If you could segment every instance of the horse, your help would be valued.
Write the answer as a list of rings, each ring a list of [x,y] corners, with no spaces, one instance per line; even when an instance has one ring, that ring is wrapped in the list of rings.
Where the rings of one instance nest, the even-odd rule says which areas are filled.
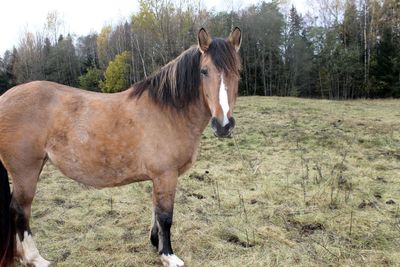
[[[39,267],[50,267],[50,262],[43,258],[35,244],[29,224],[32,203],[41,171],[46,162],[50,161],[66,176],[80,183],[96,188],[114,187],[140,181],[151,180],[153,185],[152,198],[153,203],[150,242],[157,250],[163,265],[173,267],[184,266],[184,262],[174,254],[171,244],[170,231],[173,220],[174,199],[178,178],[194,164],[202,133],[209,123],[217,137],[230,137],[236,122],[231,114],[237,97],[241,66],[239,51],[241,43],[241,30],[236,26],[227,38],[213,38],[204,28],[200,29],[197,36],[198,42],[152,75],[121,92],[109,94],[86,91],[48,81],[35,81],[13,87],[0,97],[0,267],[13,265],[18,257],[23,265]],[[13,179],[11,191],[8,175]]]

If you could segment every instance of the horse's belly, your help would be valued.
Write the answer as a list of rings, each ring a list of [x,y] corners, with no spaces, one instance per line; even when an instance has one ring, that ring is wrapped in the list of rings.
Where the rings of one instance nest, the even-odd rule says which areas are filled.
[[[48,156],[51,162],[66,176],[81,183],[98,188],[117,186],[139,181],[149,180],[150,178],[140,167],[137,161],[133,159],[129,159],[127,155],[117,155],[111,159],[89,151],[83,155],[77,152],[70,152],[58,153],[54,151],[48,151]]]

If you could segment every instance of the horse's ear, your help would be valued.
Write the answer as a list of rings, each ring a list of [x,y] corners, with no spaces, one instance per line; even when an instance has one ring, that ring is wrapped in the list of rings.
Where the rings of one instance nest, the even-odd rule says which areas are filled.
[[[235,27],[231,33],[230,34],[228,39],[230,43],[234,46],[236,51],[238,52],[240,48],[242,39],[241,31],[239,27]]]
[[[211,37],[204,28],[202,28],[199,30],[198,37],[198,45],[201,52],[204,53],[207,51],[212,40]]]

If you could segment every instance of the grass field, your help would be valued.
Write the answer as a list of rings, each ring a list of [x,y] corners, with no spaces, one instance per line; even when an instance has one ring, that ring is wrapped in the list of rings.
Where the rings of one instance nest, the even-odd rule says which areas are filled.
[[[287,98],[241,97],[235,110],[237,126],[234,139],[216,139],[208,127],[203,136],[198,160],[194,167],[180,178],[176,196],[173,231],[173,246],[176,254],[189,266],[400,266],[400,100],[361,100],[344,102]],[[147,240],[151,217],[151,182],[144,182],[111,189],[98,190],[87,188],[66,178],[51,165],[47,165],[41,177],[33,206],[32,227],[39,249],[44,257],[53,262],[55,266],[161,266],[159,258]]]

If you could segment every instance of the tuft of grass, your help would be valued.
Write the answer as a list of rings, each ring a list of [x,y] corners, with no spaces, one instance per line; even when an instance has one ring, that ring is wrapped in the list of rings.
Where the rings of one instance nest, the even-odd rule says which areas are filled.
[[[400,160],[400,100],[362,100],[345,102],[271,97],[240,97],[235,110],[237,126],[233,139],[216,139],[208,128],[203,136],[198,160],[193,168],[180,178],[177,190],[172,237],[175,253],[190,266],[400,266],[400,210],[399,178]],[[66,178],[49,163],[43,171],[34,203],[31,224],[40,252],[57,266],[161,266],[160,262],[148,239],[151,216],[151,182],[143,182],[116,188],[97,190],[86,188]]]

